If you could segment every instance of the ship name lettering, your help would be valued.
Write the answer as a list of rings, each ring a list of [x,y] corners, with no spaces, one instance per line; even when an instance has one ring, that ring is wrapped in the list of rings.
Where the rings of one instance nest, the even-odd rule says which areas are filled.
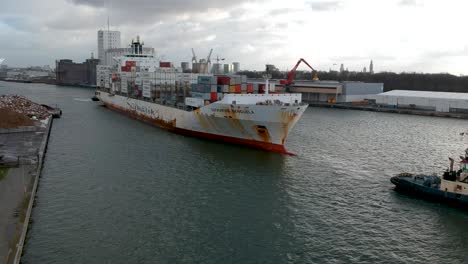
[[[234,113],[247,114],[254,114],[254,111],[247,109],[228,109],[212,108],[214,109],[210,109],[214,112],[228,113],[230,112]]]
[[[137,105],[139,104],[127,102],[128,106],[133,110],[137,112],[139,112],[145,114],[154,116],[155,115],[155,111],[152,109],[148,107]]]

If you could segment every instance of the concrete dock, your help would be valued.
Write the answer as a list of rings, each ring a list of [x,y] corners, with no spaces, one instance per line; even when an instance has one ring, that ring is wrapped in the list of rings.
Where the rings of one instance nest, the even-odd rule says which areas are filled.
[[[0,129],[0,169],[3,175],[0,179],[0,210],[3,214],[0,218],[0,263],[20,263],[23,248],[39,179],[42,167],[43,160],[46,150],[52,123],[52,116],[50,116],[43,126],[22,127],[11,129]]]

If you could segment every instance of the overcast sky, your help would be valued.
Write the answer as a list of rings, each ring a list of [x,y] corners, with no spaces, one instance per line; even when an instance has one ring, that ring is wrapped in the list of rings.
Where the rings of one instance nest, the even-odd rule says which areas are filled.
[[[338,69],[341,62],[351,70],[362,70],[373,58],[375,71],[446,72],[454,74],[468,74],[468,48],[467,19],[468,1],[458,0],[282,0],[275,1],[249,0],[118,0],[114,1],[102,0],[17,0],[2,2],[0,10],[0,57],[6,58],[5,64],[13,66],[54,65],[55,59],[68,58],[81,62],[93,52],[97,55],[97,30],[106,28],[108,15],[110,19],[111,29],[122,31],[122,46],[139,34],[147,46],[154,47],[160,56],[177,63],[191,60],[191,47],[195,49],[199,57],[206,56],[210,48],[214,49],[213,55],[225,58],[227,62],[239,61],[244,69],[263,69],[265,64],[271,63],[284,70],[293,66],[298,58],[304,58],[318,70]]]

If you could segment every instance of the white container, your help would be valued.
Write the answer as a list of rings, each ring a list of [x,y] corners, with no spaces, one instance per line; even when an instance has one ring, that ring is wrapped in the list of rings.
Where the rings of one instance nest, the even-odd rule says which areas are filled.
[[[127,77],[124,75],[122,75],[121,78],[121,92],[126,93],[128,93],[128,90],[127,85],[128,85],[127,81]]]
[[[204,99],[202,98],[186,97],[185,99],[185,103],[187,106],[198,107],[202,107],[204,104]]]

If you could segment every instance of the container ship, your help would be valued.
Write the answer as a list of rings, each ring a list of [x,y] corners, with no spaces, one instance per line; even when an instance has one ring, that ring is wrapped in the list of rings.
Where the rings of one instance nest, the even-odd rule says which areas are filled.
[[[95,94],[96,99],[101,101],[108,108],[148,123],[179,134],[252,147],[264,150],[289,154],[285,147],[285,143],[289,133],[309,105],[302,103],[301,94],[275,92],[275,83],[269,82],[267,77],[263,83],[249,83],[244,75],[220,75],[204,73],[185,73],[179,68],[174,67],[171,62],[162,62],[152,55],[142,53],[142,44],[138,38],[131,43],[130,53],[114,58],[115,63],[111,65],[97,65],[97,88]]]

